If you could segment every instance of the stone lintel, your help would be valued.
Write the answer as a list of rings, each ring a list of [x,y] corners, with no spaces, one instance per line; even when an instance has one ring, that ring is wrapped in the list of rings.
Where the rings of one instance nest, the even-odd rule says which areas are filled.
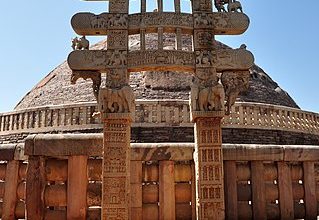
[[[194,72],[196,64],[196,68],[206,68],[215,67],[218,72],[229,70],[247,70],[253,66],[254,62],[254,58],[251,52],[245,49],[240,48],[238,49],[201,50],[193,52],[172,50],[165,50],[135,51],[129,52],[118,50],[112,52],[108,50],[103,51],[95,50],[80,50],[74,51],[69,54],[68,61],[69,67],[73,70],[85,70],[105,72],[115,68],[122,68],[128,65],[128,71],[131,72],[159,70],[168,71],[175,71],[177,70],[190,72]]]
[[[103,13],[99,15],[96,15],[92,13],[78,13],[74,15],[71,21],[71,24],[75,32],[80,35],[107,35],[109,30],[120,29],[128,29],[129,34],[139,34],[141,28],[145,29],[147,33],[153,32],[156,33],[158,27],[163,27],[165,33],[170,32],[175,33],[177,28],[181,29],[183,34],[192,34],[193,28],[200,29],[211,29],[215,35],[238,35],[243,33],[249,28],[249,20],[248,16],[242,13],[231,13],[207,12],[195,13],[194,15],[185,13],[163,12],[149,12],[142,14],[131,14],[133,15],[110,13]],[[144,27],[140,27],[142,23]]]

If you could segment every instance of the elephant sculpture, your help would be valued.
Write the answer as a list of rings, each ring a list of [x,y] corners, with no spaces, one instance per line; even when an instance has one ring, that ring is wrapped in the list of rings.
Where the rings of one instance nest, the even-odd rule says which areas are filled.
[[[109,113],[122,112],[123,110],[122,104],[121,106],[120,103],[120,98],[117,91],[115,90],[114,92],[113,90],[109,88],[104,88],[106,89],[101,89],[99,92],[99,103],[101,103],[101,105],[99,105],[101,109],[99,109],[100,112]]]
[[[233,2],[229,2],[228,7],[227,5],[228,12],[238,12],[238,10],[242,13],[243,13],[242,6],[240,2],[235,0]]]
[[[221,83],[217,83],[219,84],[213,86],[204,88],[199,91],[198,94],[198,110],[201,111],[222,111],[224,110],[224,106],[225,94],[223,85]]]
[[[99,95],[99,103],[103,103],[99,106],[101,106],[99,110],[100,112],[111,113],[132,113],[135,111],[134,100],[134,95],[132,89],[128,86],[124,86],[124,87],[120,89],[116,89],[106,88],[100,90]]]
[[[135,100],[133,91],[130,86],[125,86],[119,90],[118,93],[119,96],[121,100],[121,104],[123,107],[123,112],[128,113],[134,113],[135,111],[134,98]]]
[[[211,103],[210,110],[220,111],[224,111],[225,109],[225,104],[224,106],[225,99],[225,95],[224,86],[223,86],[220,81],[217,85],[212,87],[209,96],[209,103]]]

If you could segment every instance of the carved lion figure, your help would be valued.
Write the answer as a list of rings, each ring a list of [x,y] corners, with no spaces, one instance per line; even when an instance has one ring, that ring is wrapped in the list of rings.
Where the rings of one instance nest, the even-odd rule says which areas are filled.
[[[243,13],[242,6],[240,2],[235,0],[233,1],[235,2],[229,2],[227,9],[228,9],[228,12],[238,12],[238,10],[242,13]]]

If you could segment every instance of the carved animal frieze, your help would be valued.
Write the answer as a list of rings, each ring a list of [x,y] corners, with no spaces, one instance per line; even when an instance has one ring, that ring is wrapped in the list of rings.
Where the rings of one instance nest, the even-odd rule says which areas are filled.
[[[113,29],[127,29],[128,25],[128,15],[126,14],[117,14],[103,13],[99,15],[96,15],[92,13],[78,13],[73,16],[71,20],[71,24],[75,32],[81,35],[106,35],[108,30]]]
[[[199,13],[194,13],[194,28],[199,29],[212,29],[213,33],[216,35],[236,35],[241,34],[245,32],[249,26],[249,20],[248,16],[242,13],[220,13],[216,12],[212,13],[206,13],[203,12]]]
[[[136,71],[161,70],[169,70],[176,71],[174,70],[193,72],[196,64],[196,68],[203,67],[216,67],[217,71],[234,70],[247,70],[254,64],[254,58],[251,52],[250,52],[244,48],[239,48],[237,49],[203,50],[199,50],[195,51],[195,56],[193,52],[170,50],[166,50],[160,51],[156,50],[138,51],[134,51],[127,53],[126,51],[116,50],[112,51],[108,50],[93,50],[73,51],[68,58],[68,64],[72,70],[94,70],[103,72],[108,70],[111,68],[118,68],[128,66],[129,72]]]
[[[116,50],[112,51],[108,50],[88,50],[86,51],[75,51],[71,52],[68,58],[68,63],[71,69],[74,70],[94,70],[105,71],[111,68],[115,68],[124,67],[127,63],[127,51]]]
[[[94,95],[96,99],[98,99],[98,95],[101,83],[101,73],[97,71],[72,71],[71,80],[71,84],[75,84],[78,79],[83,78],[84,80],[91,79],[93,83],[92,86]]]
[[[79,13],[73,16],[71,23],[75,32],[80,35],[107,35],[109,30],[120,30],[128,29],[130,34],[138,34],[140,29],[143,28],[150,32],[154,32],[157,27],[163,27],[169,29],[181,28],[183,32],[191,34],[193,27],[198,28],[211,29],[216,34],[222,35],[231,34],[240,34],[246,31],[249,25],[249,20],[248,16],[242,13],[222,13],[202,12],[191,14],[181,13],[164,12],[160,13],[156,13],[134,14],[130,15],[122,14],[114,14],[104,13],[97,15],[90,13]]]
[[[213,13],[209,12],[208,13],[202,12],[198,13],[194,13],[193,15],[194,23],[194,28],[203,28],[209,29],[213,27],[213,20],[214,18]]]

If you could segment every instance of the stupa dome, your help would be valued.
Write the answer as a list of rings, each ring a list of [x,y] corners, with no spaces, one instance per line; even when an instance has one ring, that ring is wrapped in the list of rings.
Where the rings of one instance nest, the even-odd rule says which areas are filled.
[[[67,63],[63,62],[51,72],[26,94],[16,106],[13,112],[0,114],[0,143],[9,143],[22,142],[29,134],[46,133],[97,133],[102,132],[102,125],[98,118],[93,118],[93,113],[97,111],[97,104],[93,93],[91,80],[79,79],[75,85],[71,85],[71,71]],[[301,110],[292,98],[260,67],[254,65],[250,70],[250,88],[239,97],[229,116],[225,117],[223,121],[223,143],[246,144],[315,144],[319,144],[319,114]],[[194,142],[194,129],[193,124],[190,120],[189,98],[190,88],[193,78],[192,74],[183,72],[138,72],[130,74],[130,85],[133,89],[136,97],[136,110],[132,130],[131,141],[141,143],[146,142],[150,143],[161,142]],[[164,35],[164,49],[174,49],[174,36]],[[130,50],[138,49],[139,45],[138,37],[134,37],[129,40],[130,44]],[[152,48],[156,43],[156,36],[146,38],[146,48]],[[106,39],[94,45],[91,49],[101,50],[106,49]],[[191,39],[183,39],[184,50],[192,50],[192,45]],[[217,46],[221,48],[229,47],[217,41]]]
[[[70,79],[72,72],[65,61],[43,79],[29,92],[25,95],[15,108],[17,110],[52,105],[71,104],[85,102],[95,101],[92,91],[91,81],[79,80],[75,85],[71,85]],[[162,72],[145,72],[141,73],[131,73],[130,84],[134,90],[136,98],[149,100],[156,99],[171,99],[188,100],[192,79],[192,75],[188,73]],[[290,97],[288,93],[281,89],[277,83],[272,80],[270,76],[259,67],[255,65],[250,71],[251,72],[250,89],[239,97],[237,101],[263,103],[285,106],[295,108],[299,108],[295,101]],[[106,49],[106,41],[102,41],[92,47],[92,49]],[[130,41],[132,49],[138,45],[138,41],[134,39]],[[219,47],[226,47],[224,44],[218,43]],[[168,44],[166,47],[170,47],[171,41],[167,40]],[[148,42],[150,45],[152,42]]]

